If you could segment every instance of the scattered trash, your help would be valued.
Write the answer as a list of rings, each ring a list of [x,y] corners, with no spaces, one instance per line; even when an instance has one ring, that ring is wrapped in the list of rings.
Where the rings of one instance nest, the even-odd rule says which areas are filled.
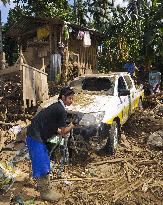
[[[142,191],[145,192],[148,190],[148,184],[146,183],[144,183],[142,187]]]
[[[98,205],[115,203],[116,204],[162,204],[163,183],[162,178],[162,149],[151,149],[151,147],[162,147],[163,132],[161,131],[163,111],[161,102],[156,100],[161,96],[156,96],[148,101],[154,101],[155,105],[140,112],[138,111],[133,114],[130,119],[122,128],[121,142],[115,156],[109,156],[104,153],[89,153],[88,159],[84,158],[80,161],[72,155],[71,160],[69,165],[65,164],[61,177],[59,177],[57,170],[61,168],[59,159],[62,159],[62,155],[58,154],[51,163],[52,170],[50,174],[52,181],[57,188],[61,190],[64,196],[60,203],[61,204],[69,204],[73,205],[88,204],[94,204]],[[35,190],[36,186],[35,181],[29,178],[22,183],[14,183],[19,179],[27,173],[30,173],[30,161],[27,161],[28,157],[26,147],[17,151],[13,150],[3,150],[0,152],[1,156],[1,160],[6,160],[12,162],[7,164],[7,169],[5,164],[1,163],[9,173],[10,178],[5,174],[4,170],[0,168],[0,190],[3,194],[4,199],[7,203],[15,205],[16,204],[25,205],[40,204],[45,203],[35,200],[39,193]],[[19,174],[14,172],[15,171],[14,163],[24,171]],[[10,203],[6,196],[10,195],[11,191],[15,196]],[[9,124],[4,124],[3,128],[2,132],[8,132]],[[9,126],[13,128],[12,132],[16,132],[20,130],[12,125]],[[35,197],[35,199],[27,200],[27,197]],[[8,145],[7,143],[14,140],[8,140],[5,146]],[[5,194],[8,189],[9,193]],[[18,136],[22,131],[17,134]],[[21,122],[16,124],[21,124]],[[18,137],[20,139],[24,138]]]
[[[13,167],[6,165],[8,164],[0,163],[0,192],[3,194],[9,190],[13,184],[15,180],[14,178],[15,178],[17,174],[18,174],[16,170],[13,170]]]
[[[16,163],[20,161],[22,161],[26,159],[29,160],[29,155],[28,148],[26,147],[23,148],[17,151],[15,155],[10,161],[10,163]]]
[[[35,198],[33,198],[29,200],[27,200],[25,201],[23,197],[18,195],[19,196],[16,196],[11,199],[11,203],[12,205],[16,204],[23,205],[31,205],[35,204]]]
[[[72,185],[72,182],[65,180],[64,179],[64,184],[68,185]]]
[[[148,143],[150,146],[155,147],[159,147],[159,148],[163,147],[163,131],[162,130],[158,130],[160,131],[157,131],[153,133],[149,136]]]
[[[2,194],[3,194],[9,190],[13,184],[14,182],[19,181],[24,181],[28,176],[28,174],[22,172],[20,169],[13,167],[11,163],[10,164],[4,163],[0,163],[0,192],[2,192]]]
[[[11,132],[15,134],[16,136],[20,131],[21,133],[21,126],[19,125],[15,126],[14,126],[9,129],[9,132]]]

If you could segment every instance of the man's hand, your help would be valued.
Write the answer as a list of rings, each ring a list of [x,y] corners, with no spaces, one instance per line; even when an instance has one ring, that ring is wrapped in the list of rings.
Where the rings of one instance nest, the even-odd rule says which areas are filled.
[[[58,134],[63,135],[65,135],[69,133],[75,126],[72,122],[67,126],[68,127],[58,128],[58,132],[57,130]]]

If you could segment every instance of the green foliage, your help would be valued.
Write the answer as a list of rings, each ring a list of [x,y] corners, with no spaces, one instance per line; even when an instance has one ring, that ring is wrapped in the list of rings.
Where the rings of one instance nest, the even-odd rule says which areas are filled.
[[[117,66],[121,69],[123,64],[127,59],[132,58],[136,62],[143,60],[144,65],[148,70],[150,68],[151,64],[160,68],[161,60],[159,64],[158,59],[162,59],[163,38],[163,34],[162,30],[163,24],[161,20],[163,16],[163,4],[161,1],[155,0],[151,3],[147,1],[141,1],[129,0],[127,8],[122,8],[118,7],[112,9],[112,23],[108,24],[106,31],[110,38],[110,44],[106,46],[108,47],[107,56],[111,55],[110,61],[111,67],[108,68],[108,64],[106,60],[105,68],[109,70]],[[103,44],[103,55],[101,55],[101,61],[103,65],[105,57],[103,57],[106,53],[105,44]],[[127,48],[127,54],[126,56],[126,46]],[[114,54],[117,53],[117,56]],[[117,62],[115,63],[111,61]],[[104,65],[101,66],[104,67]]]
[[[17,6],[15,8],[10,10],[9,13],[8,19],[7,23],[3,26],[3,49],[6,55],[6,60],[9,65],[13,65],[16,60],[17,60],[18,56],[18,45],[16,41],[16,40],[11,38],[6,35],[5,35],[11,26],[15,23],[24,15],[25,15],[25,12],[21,7]]]
[[[1,0],[1,1],[3,4],[4,5],[8,4],[10,1],[11,0]]]
[[[72,21],[77,24],[81,26],[86,26],[87,22],[87,20],[86,20],[88,17],[87,13],[88,9],[87,7],[88,5],[86,4],[88,3],[82,0],[74,0],[74,5],[72,7],[74,12],[72,14]]]

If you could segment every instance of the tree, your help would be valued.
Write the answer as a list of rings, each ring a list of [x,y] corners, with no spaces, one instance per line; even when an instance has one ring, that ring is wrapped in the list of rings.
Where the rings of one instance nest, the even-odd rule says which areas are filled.
[[[99,31],[105,32],[104,31],[106,30],[107,26],[110,22],[112,18],[111,15],[112,9],[114,6],[114,1],[106,0],[88,0],[88,13],[89,11],[90,20],[92,20],[93,27]]]
[[[18,45],[16,40],[11,38],[4,34],[6,34],[6,33],[12,25],[20,20],[23,15],[25,15],[25,12],[21,7],[17,6],[15,8],[10,10],[9,13],[8,17],[7,22],[3,27],[3,49],[6,55],[6,60],[9,65],[11,65],[17,60],[18,56]]]
[[[23,5],[23,9],[28,13],[28,15],[34,16],[45,17],[49,17],[58,16],[66,20],[70,17],[67,15],[71,12],[71,8],[69,5],[67,0],[15,0],[15,3],[18,5]]]
[[[71,14],[73,15],[72,19],[74,22],[75,23],[81,26],[86,26],[87,24],[88,15],[87,14],[88,10],[87,12],[87,2],[83,0],[74,0],[74,3],[73,8],[74,12]]]
[[[3,4],[4,5],[8,4],[9,2],[10,4],[10,0],[1,0],[1,1]]]
[[[124,62],[130,58],[134,58],[135,62],[140,61],[140,60],[144,62],[146,69],[150,69],[150,65],[153,64],[154,66],[158,65],[162,62],[158,62],[162,59],[163,47],[163,38],[162,23],[161,21],[163,12],[162,7],[162,2],[157,0],[153,0],[151,3],[145,0],[143,1],[137,0],[129,0],[127,8],[123,8],[119,7],[116,8],[112,7],[112,18],[110,22],[106,26],[106,32],[110,39],[103,43],[103,53],[101,62],[103,66],[106,60],[105,66],[107,70],[108,61],[111,68],[122,67]]]

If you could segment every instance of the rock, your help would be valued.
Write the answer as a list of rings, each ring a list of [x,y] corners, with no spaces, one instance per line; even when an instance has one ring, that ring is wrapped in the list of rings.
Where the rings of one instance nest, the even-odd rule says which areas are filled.
[[[21,173],[16,176],[15,179],[16,182],[23,182],[29,179],[29,174],[21,172]]]
[[[160,105],[158,109],[160,112],[163,112],[163,105]]]
[[[147,144],[153,147],[159,147],[159,148],[163,147],[163,131],[162,130],[158,130],[160,131],[157,131],[151,134],[149,137]]]

